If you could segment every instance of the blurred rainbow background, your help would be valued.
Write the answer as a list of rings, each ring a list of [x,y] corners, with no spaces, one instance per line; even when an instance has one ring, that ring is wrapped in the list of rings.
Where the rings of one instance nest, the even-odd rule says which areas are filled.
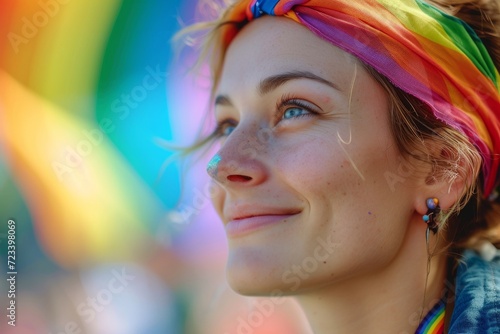
[[[16,327],[9,325],[9,285],[5,278],[0,281],[0,333],[101,333],[105,334],[208,333],[304,333],[293,302],[286,302],[257,324],[247,322],[259,300],[236,296],[227,286],[224,279],[226,248],[224,233],[211,208],[205,189],[207,182],[203,159],[186,172],[185,165],[175,162],[165,165],[173,153],[161,146],[162,141],[183,145],[192,142],[204,116],[208,86],[201,80],[186,75],[190,55],[174,60],[170,39],[182,26],[213,16],[222,1],[168,0],[135,1],[131,0],[2,0],[0,7],[0,168],[0,248],[2,277],[7,277],[8,220],[15,221]]]

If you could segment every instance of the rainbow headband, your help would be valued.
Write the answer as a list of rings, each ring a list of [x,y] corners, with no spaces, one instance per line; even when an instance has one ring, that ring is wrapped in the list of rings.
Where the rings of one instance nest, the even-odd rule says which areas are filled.
[[[224,47],[228,46],[243,24],[264,15],[284,16],[304,25],[317,35],[364,61],[390,80],[394,85],[423,101],[430,106],[435,117],[463,133],[477,148],[483,157],[484,195],[488,196],[497,184],[500,158],[500,107],[499,74],[489,54],[476,34],[465,22],[419,0],[366,0],[362,1],[344,0],[244,0],[232,5],[224,19],[237,24],[225,25],[222,35]]]

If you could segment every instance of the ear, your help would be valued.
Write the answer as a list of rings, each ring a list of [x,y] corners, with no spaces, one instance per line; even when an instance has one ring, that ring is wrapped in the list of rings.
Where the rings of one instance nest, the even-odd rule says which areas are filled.
[[[441,209],[446,211],[459,201],[472,181],[471,179],[472,171],[468,170],[472,167],[464,162],[466,161],[457,150],[449,146],[444,147],[435,143],[426,146],[429,151],[429,163],[425,169],[426,171],[420,182],[419,192],[416,195],[415,209],[419,214],[424,215],[428,209],[426,203],[427,198],[436,197],[439,201],[439,205]]]

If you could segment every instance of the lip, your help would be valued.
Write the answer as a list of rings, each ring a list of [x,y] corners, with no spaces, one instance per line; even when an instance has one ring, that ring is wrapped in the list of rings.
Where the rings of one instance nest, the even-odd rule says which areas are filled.
[[[249,218],[260,216],[280,216],[293,215],[301,212],[302,211],[299,207],[283,206],[270,206],[260,203],[249,203],[251,202],[243,203],[239,203],[235,202],[225,206],[223,214],[224,221],[227,222]]]
[[[228,237],[235,237],[242,236],[260,229],[264,228],[268,226],[273,225],[280,223],[284,223],[286,219],[296,215],[299,213],[292,213],[290,214],[269,214],[250,216],[240,218],[229,221],[225,226],[226,233]]]

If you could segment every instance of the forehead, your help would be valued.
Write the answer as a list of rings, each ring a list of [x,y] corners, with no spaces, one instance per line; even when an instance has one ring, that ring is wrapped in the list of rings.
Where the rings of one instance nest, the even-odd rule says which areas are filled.
[[[312,33],[309,29],[287,18],[265,16],[250,23],[243,28],[231,43],[226,53],[218,91],[227,91],[235,87],[236,82],[239,87],[243,84],[255,85],[263,79],[269,76],[291,71],[308,71],[317,75],[333,81],[341,88],[347,87],[352,77],[355,58]]]

